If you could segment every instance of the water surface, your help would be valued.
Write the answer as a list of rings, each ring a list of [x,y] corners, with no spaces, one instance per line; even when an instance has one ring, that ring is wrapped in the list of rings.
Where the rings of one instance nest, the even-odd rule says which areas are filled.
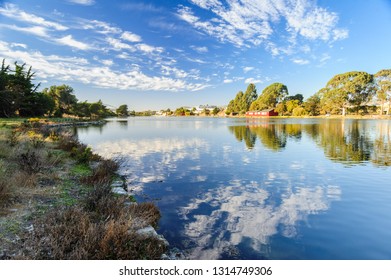
[[[391,121],[383,120],[274,119],[175,118],[151,118],[129,118],[125,120],[112,120],[102,127],[78,128],[78,134],[81,141],[92,146],[95,151],[106,158],[121,158],[121,173],[126,176],[130,191],[140,200],[155,200],[162,212],[159,230],[173,246],[186,251],[192,259],[391,259],[391,126]]]

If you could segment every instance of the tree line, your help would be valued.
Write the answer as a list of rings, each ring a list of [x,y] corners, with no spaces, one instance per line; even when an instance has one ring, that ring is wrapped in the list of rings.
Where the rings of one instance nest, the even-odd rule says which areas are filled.
[[[378,71],[375,75],[360,71],[353,71],[335,75],[326,85],[313,95],[304,100],[303,94],[289,95],[287,86],[281,83],[274,83],[266,87],[258,97],[256,86],[253,84],[249,84],[244,94],[241,90],[236,94],[235,98],[230,101],[226,110],[226,114],[231,115],[244,114],[248,111],[258,111],[268,109],[273,109],[281,115],[292,116],[315,116],[325,114],[340,114],[345,115],[348,113],[360,114],[373,113],[389,114],[391,99],[391,68]],[[377,105],[381,105],[379,109]]]
[[[128,116],[128,109],[127,105],[122,105],[117,109],[115,113],[106,107],[101,100],[92,103],[87,101],[81,102],[75,97],[73,88],[67,85],[51,86],[40,91],[38,91],[40,84],[36,85],[33,83],[34,73],[31,67],[26,68],[26,64],[19,64],[15,61],[13,69],[10,65],[5,65],[5,60],[3,60],[0,72],[0,117],[39,117],[43,116],[48,117],[56,117],[71,116],[94,119],[117,115],[124,116]]]

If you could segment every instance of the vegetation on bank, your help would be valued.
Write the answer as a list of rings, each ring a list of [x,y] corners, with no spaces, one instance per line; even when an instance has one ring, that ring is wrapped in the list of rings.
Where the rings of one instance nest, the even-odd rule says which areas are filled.
[[[379,70],[376,74],[371,74],[364,72],[354,71],[336,75],[328,81],[325,87],[321,89],[316,93],[305,100],[301,94],[290,96],[288,90],[287,86],[281,83],[274,83],[266,87],[258,97],[254,83],[249,85],[245,93],[241,91],[230,101],[226,111],[227,115],[245,114],[248,110],[255,110],[274,109],[281,116],[315,116],[329,114],[336,115],[357,114],[355,115],[370,114],[389,114],[391,102],[391,69]]]
[[[31,67],[27,69],[25,64],[20,65],[16,61],[13,68],[5,64],[5,60],[3,60],[0,71],[0,117],[6,118],[19,117],[48,117],[50,118],[54,117],[59,118],[66,116],[74,118],[91,119],[96,119],[113,116],[119,116],[128,115],[127,109],[127,105],[122,105],[114,112],[107,108],[101,100],[91,103],[86,101],[80,102],[73,93],[73,88],[67,85],[51,86],[40,91],[38,91],[40,84],[33,84],[34,74]]]
[[[161,213],[153,203],[134,203],[133,197],[113,194],[111,186],[112,181],[117,178],[116,171],[119,164],[110,160],[105,160],[91,152],[90,148],[78,141],[69,131],[58,128],[50,128],[44,125],[34,126],[23,123],[19,125],[4,123],[0,126],[0,259],[159,259],[166,248],[164,242],[155,236],[142,234],[137,231],[151,225],[156,228]]]

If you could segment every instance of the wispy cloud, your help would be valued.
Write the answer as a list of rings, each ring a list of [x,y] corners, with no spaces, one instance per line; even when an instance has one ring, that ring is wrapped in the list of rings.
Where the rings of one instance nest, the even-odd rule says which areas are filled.
[[[79,19],[77,24],[78,24],[77,28],[88,30],[92,30],[97,33],[106,35],[119,34],[123,31],[119,28],[109,23],[97,20]]]
[[[310,62],[309,60],[297,58],[296,59],[292,59],[292,62],[296,64],[303,65],[309,64]]]
[[[141,42],[142,40],[140,36],[128,31],[126,31],[122,33],[121,38],[121,39],[131,42],[138,43],[136,42]]]
[[[191,7],[182,5],[178,7],[177,12],[178,17],[192,26],[196,29],[223,42],[228,42],[238,47],[250,47],[262,45],[274,55],[281,54],[280,45],[275,43],[276,37],[283,38],[288,38],[287,42],[294,46],[299,39],[310,40],[320,40],[326,42],[330,42],[344,39],[348,37],[348,30],[337,27],[339,16],[335,13],[316,5],[315,1],[309,0],[285,0],[275,1],[271,0],[257,1],[250,0],[232,1],[214,0],[210,1],[202,0],[190,0],[192,4],[208,11],[214,15],[208,19],[201,19]],[[273,30],[282,22],[286,23],[286,34],[277,33]]]
[[[155,75],[145,75],[139,67],[131,67],[117,72],[109,67],[111,63],[107,62],[105,66],[100,65],[94,65],[93,62],[80,57],[63,57],[54,55],[46,56],[38,51],[32,51],[22,50],[11,43],[0,41],[0,56],[5,58],[10,61],[14,61],[16,57],[21,61],[33,66],[38,76],[43,79],[52,79],[64,82],[70,81],[93,85],[103,88],[119,89],[124,90],[134,89],[143,90],[180,91],[184,90],[191,91],[197,91],[209,86],[204,83],[194,82],[184,79],[185,75],[181,74],[179,69],[174,70],[178,73],[177,78]],[[62,41],[69,44],[73,44],[71,38],[67,38]]]
[[[261,79],[257,78],[247,78],[244,83],[247,84],[254,83],[252,84],[263,83],[263,82]]]
[[[202,47],[192,45],[192,46],[189,47],[191,48],[197,52],[200,53],[207,53],[209,51],[207,47],[206,46],[202,46]]]
[[[58,23],[46,20],[44,18],[31,14],[19,9],[15,4],[7,3],[3,6],[5,7],[0,7],[0,14],[1,14],[6,17],[19,21],[25,22],[39,26],[48,28],[60,31],[64,31],[68,29],[68,27]]]
[[[61,38],[54,40],[58,43],[63,45],[70,46],[70,47],[82,50],[87,50],[92,48],[89,45],[79,41],[73,39],[72,35],[68,35]]]
[[[243,70],[244,73],[246,73],[250,71],[254,70],[254,67],[244,67]]]
[[[69,0],[67,1],[71,3],[78,4],[88,6],[93,5],[95,4],[95,0]]]
[[[23,27],[15,26],[17,25],[0,24],[0,25],[1,28],[5,28],[17,31],[34,35],[40,37],[44,38],[48,38],[49,36],[47,28],[41,26]]]
[[[163,10],[163,8],[157,7],[155,5],[139,2],[137,3],[130,3],[122,4],[121,7],[123,10],[138,11],[157,12],[162,12]]]

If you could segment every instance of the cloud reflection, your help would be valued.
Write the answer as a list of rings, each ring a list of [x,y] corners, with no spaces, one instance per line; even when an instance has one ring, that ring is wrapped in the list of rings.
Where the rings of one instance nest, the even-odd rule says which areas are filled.
[[[195,245],[191,253],[191,259],[219,259],[228,248],[236,247],[247,240],[251,240],[250,247],[255,251],[259,251],[268,244],[270,237],[278,233],[289,238],[297,236],[297,223],[306,220],[309,215],[328,210],[331,201],[340,199],[341,191],[339,187],[329,185],[323,186],[289,187],[282,191],[275,192],[271,186],[263,188],[256,182],[247,182],[240,180],[232,180],[228,186],[222,185],[194,199],[185,207],[180,210],[180,214],[185,221],[184,233]],[[272,180],[281,179],[279,174],[269,174],[268,181]],[[210,212],[205,212],[205,205],[209,205]]]
[[[144,184],[154,182],[164,181],[170,173],[179,171],[178,165],[185,160],[188,162],[194,162],[194,166],[191,166],[180,175],[181,177],[192,171],[201,169],[198,163],[201,153],[209,152],[209,146],[207,142],[201,139],[194,138],[190,139],[168,138],[156,138],[154,139],[141,139],[133,140],[123,139],[116,141],[111,140],[97,144],[94,149],[98,154],[106,158],[111,158],[120,159],[121,164],[120,173],[127,177],[127,181],[131,184],[130,188],[132,191],[139,192],[142,190]],[[193,179],[198,182],[205,181],[207,177],[199,176]]]

